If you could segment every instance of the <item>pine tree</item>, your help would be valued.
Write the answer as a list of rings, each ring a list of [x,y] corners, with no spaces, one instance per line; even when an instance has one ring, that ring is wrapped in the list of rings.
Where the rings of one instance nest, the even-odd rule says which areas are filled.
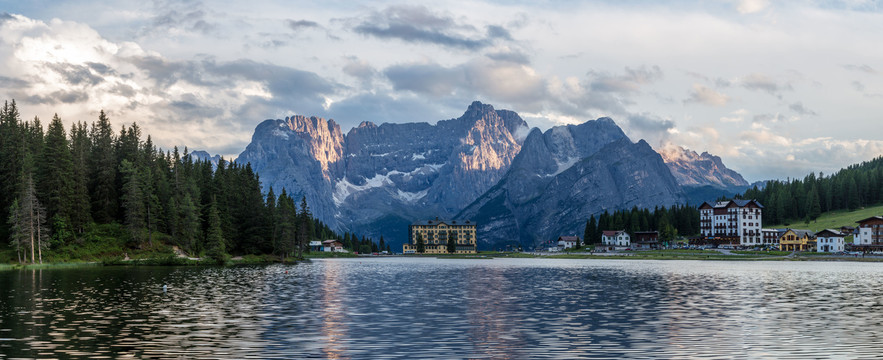
[[[24,181],[17,219],[19,222],[18,228],[22,229],[23,233],[27,236],[26,246],[30,252],[31,263],[36,263],[38,260],[42,265],[42,250],[49,248],[49,233],[46,223],[46,212],[36,195],[35,187],[32,175],[26,173]],[[20,237],[21,233],[15,236]]]
[[[284,187],[279,197],[277,204],[277,221],[276,237],[277,243],[275,247],[277,252],[281,254],[283,263],[286,257],[292,254],[295,249],[297,241],[297,215],[293,199],[287,195],[286,191]]]
[[[10,246],[16,253],[20,264],[23,263],[23,255],[27,244],[28,236],[28,232],[25,226],[24,221],[20,216],[22,215],[17,198],[16,198],[8,210],[9,216],[8,214],[7,223],[10,227],[9,236]]]
[[[209,207],[208,220],[208,227],[206,233],[206,245],[208,257],[214,260],[220,264],[226,263],[228,256],[226,252],[226,241],[224,238],[221,227],[221,221],[217,206],[217,201],[213,198]]]
[[[416,252],[421,254],[425,252],[425,245],[424,240],[421,233],[417,232],[416,247]]]
[[[117,172],[114,146],[115,140],[110,122],[103,110],[101,110],[97,124],[93,122],[91,132],[90,171],[91,186],[90,191],[92,203],[93,217],[96,221],[103,223],[109,223],[115,220],[118,207],[116,187],[116,176]]]
[[[300,207],[298,227],[296,249],[297,255],[300,259],[303,248],[309,243],[309,234],[313,234],[313,228],[312,215],[306,201],[305,196],[303,196]]]
[[[121,173],[125,183],[123,190],[122,203],[125,213],[124,222],[129,231],[131,238],[135,243],[140,245],[144,239],[142,237],[146,222],[146,204],[144,192],[142,188],[141,179],[135,165],[125,158],[121,164]]]
[[[68,221],[70,215],[73,210],[73,187],[71,181],[73,177],[72,158],[62,121],[56,113],[51,122],[44,139],[44,145],[38,165],[39,193],[46,207],[47,216],[52,217],[58,215],[62,221]]]
[[[447,252],[450,253],[455,253],[456,251],[456,237],[453,231],[449,230],[447,233]]]
[[[587,220],[584,232],[584,241],[585,245],[598,243],[594,240],[597,227],[596,220],[593,213],[593,215],[591,215],[589,220]]]
[[[87,224],[92,221],[91,212],[91,205],[89,195],[89,166],[88,168],[90,149],[91,146],[86,123],[82,122],[76,124],[71,128],[70,135],[70,145],[72,157],[71,176],[72,189],[71,206],[69,215],[71,227],[78,233],[83,233]]]

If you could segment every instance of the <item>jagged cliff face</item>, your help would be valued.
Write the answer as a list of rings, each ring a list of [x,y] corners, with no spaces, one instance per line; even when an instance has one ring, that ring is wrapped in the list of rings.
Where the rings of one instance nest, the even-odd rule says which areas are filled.
[[[338,125],[333,121],[315,117],[293,116],[282,120],[266,120],[257,126],[251,142],[236,161],[240,163],[249,163],[260,176],[264,192],[272,187],[277,195],[284,189],[296,199],[305,196],[314,215],[334,226],[340,225],[333,219],[337,212],[331,197],[334,185],[344,172],[343,151],[344,138]]]
[[[581,235],[587,217],[605,210],[678,204],[686,201],[683,193],[659,155],[643,141],[633,144],[612,120],[603,118],[579,125],[553,128],[544,133],[536,129],[529,135],[509,171],[500,182],[458,214],[457,218],[472,219],[479,224],[478,237],[485,247],[506,244],[516,244],[530,247],[561,235]]]
[[[283,187],[296,196],[304,195],[318,217],[333,227],[368,235],[404,238],[407,224],[416,219],[428,217],[451,217],[500,180],[521,148],[520,134],[527,133],[527,124],[514,112],[497,109],[475,101],[460,118],[440,121],[435,125],[419,123],[377,125],[365,121],[344,137],[334,121],[296,116],[280,120],[268,120],[258,126],[252,141],[237,161],[250,162],[261,178],[264,189],[272,185],[277,194]]]
[[[695,152],[679,146],[669,146],[658,151],[680,185],[685,186],[711,186],[724,189],[737,187],[749,186],[748,182],[738,173],[726,167],[720,157],[704,152],[700,155]]]
[[[564,235],[581,235],[586,219],[605,210],[639,207],[667,206],[686,202],[685,195],[675,176],[692,181],[718,181],[724,184],[744,182],[740,175],[724,167],[717,157],[686,152],[677,156],[670,155],[668,164],[642,140],[633,144],[612,119],[604,118],[576,125],[554,127],[545,132],[532,129],[515,113],[474,101],[460,118],[429,123],[377,124],[364,122],[343,135],[335,121],[312,117],[295,116],[280,120],[267,120],[258,125],[251,143],[236,161],[242,163],[249,162],[259,175],[265,190],[271,186],[278,195],[283,187],[296,198],[305,196],[314,214],[333,228],[378,238],[381,234],[394,246],[407,240],[407,225],[415,220],[438,217],[476,220],[479,225],[479,247],[486,248],[505,243],[531,246]]]

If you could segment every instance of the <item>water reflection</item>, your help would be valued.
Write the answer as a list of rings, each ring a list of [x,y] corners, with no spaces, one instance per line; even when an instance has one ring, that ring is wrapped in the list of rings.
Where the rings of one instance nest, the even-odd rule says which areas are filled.
[[[81,268],[0,272],[0,357],[267,358],[324,358],[341,359],[382,358],[690,358],[699,357],[758,358],[877,357],[883,331],[883,265],[862,263],[726,262],[681,262],[515,259],[476,260],[390,258],[382,259],[327,259],[297,265],[224,268]]]

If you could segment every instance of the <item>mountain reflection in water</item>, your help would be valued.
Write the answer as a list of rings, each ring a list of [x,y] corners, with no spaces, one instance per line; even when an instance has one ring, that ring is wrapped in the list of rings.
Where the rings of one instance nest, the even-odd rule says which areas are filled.
[[[883,265],[853,262],[751,262],[513,259],[360,258],[315,260],[297,265],[248,266],[224,268],[196,267],[89,267],[0,272],[0,359],[20,357],[258,358],[318,358],[341,359],[382,358],[668,358],[701,357],[748,358],[877,357],[883,331]]]

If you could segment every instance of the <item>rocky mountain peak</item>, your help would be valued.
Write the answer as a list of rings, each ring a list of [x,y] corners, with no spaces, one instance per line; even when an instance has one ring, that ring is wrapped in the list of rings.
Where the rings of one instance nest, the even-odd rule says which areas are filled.
[[[712,155],[705,151],[701,155],[691,150],[675,145],[669,144],[658,151],[680,185],[685,186],[704,186],[708,185],[720,188],[739,187],[749,185],[747,181],[738,173],[726,167],[719,156]]]

